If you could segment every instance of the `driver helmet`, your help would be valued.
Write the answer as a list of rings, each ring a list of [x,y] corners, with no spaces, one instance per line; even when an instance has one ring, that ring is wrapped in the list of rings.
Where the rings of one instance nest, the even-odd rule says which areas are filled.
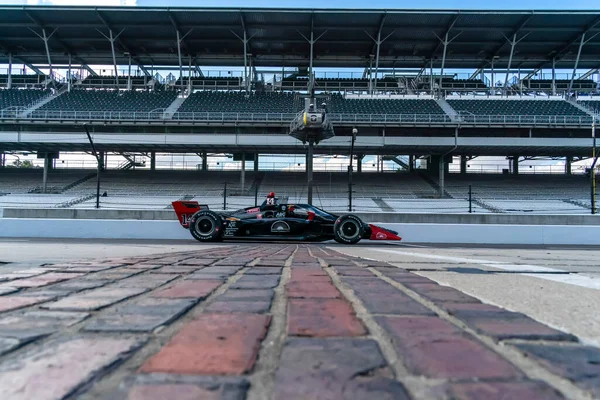
[[[273,198],[275,197],[275,193],[274,192],[270,192],[267,196],[269,198]]]

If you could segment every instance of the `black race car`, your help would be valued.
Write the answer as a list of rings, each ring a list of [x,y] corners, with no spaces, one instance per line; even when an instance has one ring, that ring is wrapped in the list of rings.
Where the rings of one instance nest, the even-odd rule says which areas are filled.
[[[269,198],[259,207],[249,207],[231,212],[217,212],[210,210],[208,206],[202,205],[195,201],[176,201],[172,203],[174,209],[182,226],[188,229],[194,238],[202,242],[220,241],[226,239],[298,240],[303,241],[324,241],[333,239],[339,243],[348,244],[355,244],[362,239],[375,240],[402,240],[396,232],[363,222],[359,217],[349,214],[338,216],[308,204],[278,204],[275,198]]]

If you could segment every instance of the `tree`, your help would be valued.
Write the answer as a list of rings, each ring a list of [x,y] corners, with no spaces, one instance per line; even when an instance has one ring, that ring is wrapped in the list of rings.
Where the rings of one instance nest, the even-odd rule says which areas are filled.
[[[14,166],[18,168],[34,168],[32,161],[28,160],[21,161],[19,160],[15,160],[13,163]]]

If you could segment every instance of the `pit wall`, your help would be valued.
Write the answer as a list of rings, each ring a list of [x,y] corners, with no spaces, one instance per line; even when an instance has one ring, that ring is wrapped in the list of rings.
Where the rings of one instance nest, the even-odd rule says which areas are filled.
[[[398,231],[403,238],[402,243],[494,244],[521,245],[600,245],[600,218],[596,216],[542,215],[484,215],[462,214],[449,215],[370,213],[356,213],[366,222],[375,223],[386,228]],[[5,209],[0,220],[0,237],[110,239],[193,240],[188,231],[180,226],[172,211],[67,210],[19,210]],[[140,217],[132,220],[132,216]],[[31,215],[41,215],[35,218]]]

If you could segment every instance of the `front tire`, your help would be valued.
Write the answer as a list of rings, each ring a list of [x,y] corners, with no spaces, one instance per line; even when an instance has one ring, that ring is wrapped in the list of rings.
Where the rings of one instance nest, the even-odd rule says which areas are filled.
[[[191,235],[197,240],[201,242],[213,242],[222,240],[223,230],[223,224],[221,216],[209,210],[201,210],[193,215],[190,220],[190,227],[189,227]]]
[[[350,214],[341,216],[337,219],[334,225],[334,240],[339,243],[344,244],[354,244],[360,241],[364,233],[364,225],[361,219],[354,215]]]

